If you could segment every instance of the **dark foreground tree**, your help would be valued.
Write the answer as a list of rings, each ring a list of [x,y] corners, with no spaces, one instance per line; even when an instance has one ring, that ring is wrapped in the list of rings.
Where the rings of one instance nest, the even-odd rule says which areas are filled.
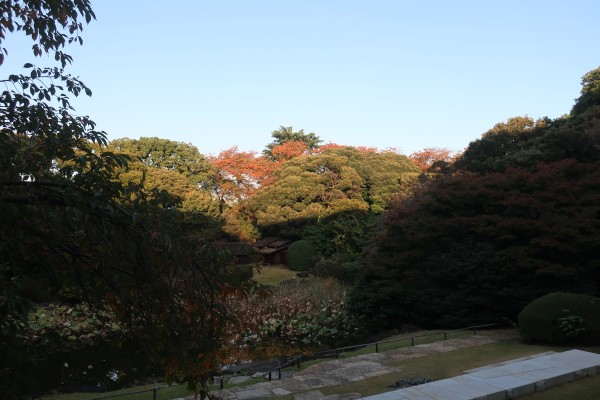
[[[134,207],[126,200],[132,197],[113,176],[114,169],[125,167],[127,158],[106,150],[106,133],[96,131],[90,118],[74,115],[68,96],[92,93],[82,82],[68,75],[60,68],[38,68],[26,63],[26,74],[15,74],[3,79],[4,89],[0,96],[0,390],[3,398],[46,389],[27,373],[60,352],[76,352],[85,358],[87,344],[103,343],[115,347],[131,342],[139,343],[145,350],[143,360],[161,369],[168,381],[188,382],[189,386],[203,394],[212,370],[219,366],[220,332],[225,318],[216,306],[222,293],[219,255],[208,246],[180,242],[181,225],[177,214],[167,205],[139,202]],[[87,21],[95,17],[87,0],[23,0],[0,3],[0,44],[5,55],[4,42],[7,32],[22,30],[33,39],[33,55],[52,53],[63,68],[72,58],[61,51],[65,44],[79,39],[83,18]],[[43,305],[49,312],[37,313]],[[119,365],[112,370],[118,378]],[[90,318],[82,323],[82,315]]]
[[[600,289],[600,275],[596,249],[600,246],[599,203],[600,184],[599,163],[582,164],[570,159],[542,165],[535,172],[511,168],[506,174],[496,173],[484,175],[471,174],[442,178],[414,199],[397,206],[386,214],[383,233],[376,241],[362,270],[359,282],[350,299],[351,306],[355,311],[372,316],[381,325],[400,326],[407,322],[424,326],[458,327],[473,323],[496,322],[505,317],[514,321],[519,311],[531,300],[550,291],[567,291],[594,294]]]
[[[587,104],[584,112],[552,121],[548,119],[535,121],[527,117],[514,118],[499,124],[472,143],[455,164],[456,173],[441,177],[411,200],[396,204],[386,215],[383,232],[375,240],[359,276],[358,283],[348,300],[352,310],[371,317],[379,325],[398,326],[408,322],[425,326],[464,326],[469,323],[495,322],[504,316],[514,321],[519,311],[530,301],[551,291],[597,294],[600,290],[600,266],[596,252],[600,245],[600,153],[598,143],[600,104],[594,94],[596,72],[584,76],[583,96],[575,104]]]

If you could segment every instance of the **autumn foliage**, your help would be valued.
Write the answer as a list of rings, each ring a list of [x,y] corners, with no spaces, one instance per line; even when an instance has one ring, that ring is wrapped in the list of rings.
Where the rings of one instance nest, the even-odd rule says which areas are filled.
[[[413,161],[416,166],[424,172],[435,172],[436,165],[438,169],[445,165],[448,166],[454,162],[456,158],[456,154],[448,149],[434,147],[430,147],[413,153],[408,156]]]
[[[305,142],[299,141],[289,141],[291,142],[286,142],[273,147],[272,152],[274,160],[280,162],[286,161],[298,157],[308,155],[311,153],[308,147]]]
[[[269,178],[273,171],[274,165],[264,157],[259,157],[256,152],[248,151],[241,151],[235,146],[231,148],[223,151],[216,156],[209,158],[214,168],[213,186],[213,190],[217,198],[223,203],[231,204],[248,198]]]

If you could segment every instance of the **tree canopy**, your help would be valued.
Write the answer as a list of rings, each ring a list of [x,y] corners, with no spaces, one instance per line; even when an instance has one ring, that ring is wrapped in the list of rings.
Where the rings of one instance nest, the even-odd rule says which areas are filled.
[[[416,166],[424,172],[438,172],[447,171],[455,160],[457,156],[451,151],[452,150],[434,147],[430,147],[413,153],[408,156],[414,162]]]
[[[580,114],[586,111],[591,106],[597,106],[600,102],[600,67],[586,73],[581,79],[582,88],[580,97],[576,101],[571,111],[572,115]]]
[[[257,225],[263,229],[278,226],[285,231],[284,226],[301,226],[309,222],[343,212],[383,212],[394,196],[405,195],[411,191],[412,184],[419,175],[418,170],[406,157],[392,152],[365,152],[349,147],[339,147],[306,157],[295,158],[285,163],[275,172],[272,183],[260,189],[249,201],[249,208],[255,217]]]
[[[111,145],[116,151],[130,155],[133,159],[138,160],[146,166],[156,168],[179,172],[201,188],[210,188],[213,171],[210,163],[199,151],[196,147],[190,144],[154,137],[143,137],[139,139],[119,139],[111,141]]]
[[[272,160],[278,160],[279,158],[277,153],[273,154],[273,149],[277,146],[290,142],[303,142],[309,151],[316,149],[322,141],[315,133],[305,133],[303,129],[297,131],[293,131],[292,127],[279,126],[280,128],[273,131],[271,135],[274,139],[271,143],[267,144],[263,154]]]
[[[600,244],[600,233],[595,215],[600,211],[598,204],[598,163],[582,164],[572,160],[566,160],[540,166],[535,172],[520,169],[511,169],[505,173],[459,175],[440,179],[417,197],[392,209],[385,217],[385,229],[369,254],[352,306],[365,313],[374,312],[384,323],[400,324],[408,322],[428,326],[459,326],[471,323],[494,322],[503,317],[514,319],[522,307],[534,298],[550,290],[583,291],[596,292],[600,287],[600,278],[594,249]]]

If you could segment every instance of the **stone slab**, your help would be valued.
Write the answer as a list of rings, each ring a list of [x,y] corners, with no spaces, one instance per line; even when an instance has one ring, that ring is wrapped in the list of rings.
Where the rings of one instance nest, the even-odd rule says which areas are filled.
[[[596,367],[600,366],[600,354],[592,353],[579,350],[572,350],[562,353],[558,353],[563,355],[557,360],[560,366],[567,367],[571,368],[573,370],[577,370]]]
[[[505,396],[506,388],[495,384],[491,382],[482,380],[473,376],[465,375],[460,376],[448,379],[448,382],[452,384],[451,390],[469,395],[473,398],[487,396],[490,400],[497,398],[504,400]]]
[[[454,384],[450,384],[444,381],[439,381],[433,382],[426,384],[415,386],[414,389],[421,393],[426,395],[433,399],[456,400],[470,400],[474,398],[479,396],[470,395],[453,390],[458,389],[458,385]]]
[[[279,396],[283,396],[293,393],[281,387],[278,387],[271,390],[274,395]]]
[[[289,391],[294,393],[306,391],[311,389],[310,386],[303,382],[294,378],[290,378],[292,379],[281,380],[283,381],[278,381],[278,387],[281,387]]]
[[[484,370],[501,366],[516,362],[518,362],[549,355],[557,353],[553,351],[548,352],[540,353],[511,360],[493,364],[477,368],[462,371],[466,374],[472,374],[472,373]]]
[[[244,382],[250,379],[250,376],[245,375],[241,375],[239,376],[234,376],[230,378],[229,377],[228,384],[239,384]]]
[[[515,375],[516,377],[520,377],[533,380],[537,392],[554,386],[573,381],[575,377],[574,373],[557,368],[553,368],[548,370],[540,370],[520,373]]]
[[[272,397],[272,393],[264,388],[252,388],[254,389],[241,391],[236,393],[238,400],[247,400],[262,399]]]
[[[383,393],[377,395],[364,398],[364,399],[375,398],[378,400],[432,400],[431,397],[425,395],[415,390],[413,394],[409,389],[413,388],[407,388],[408,389],[397,390],[392,391]],[[411,396],[413,397],[406,397]]]
[[[541,355],[527,357],[472,370],[467,374],[451,378],[371,396],[364,398],[371,400],[475,400],[479,399],[496,400],[513,399],[526,394],[542,390],[583,377],[597,374],[600,368],[600,354],[591,353],[578,350],[572,350],[560,353],[546,353]]]
[[[325,397],[323,393],[317,390],[313,390],[307,392],[296,394],[294,396],[294,400],[319,400],[324,398]]]
[[[521,378],[510,375],[511,376],[507,376],[492,378],[485,381],[494,384],[503,388],[506,390],[506,396],[508,399],[512,399],[528,394],[535,392],[535,380]]]

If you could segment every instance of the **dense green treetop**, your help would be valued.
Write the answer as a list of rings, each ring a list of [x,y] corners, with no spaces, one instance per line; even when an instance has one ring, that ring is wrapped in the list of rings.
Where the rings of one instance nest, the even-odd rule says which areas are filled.
[[[140,161],[147,166],[157,168],[175,171],[181,173],[193,182],[203,188],[209,188],[211,179],[213,173],[211,164],[199,151],[196,147],[191,144],[153,137],[143,137],[139,139],[132,139],[124,138],[111,141],[110,145],[120,152],[130,155],[131,157]]]
[[[583,77],[581,95],[576,101],[571,114],[552,120],[546,117],[535,121],[529,117],[515,117],[498,124],[482,135],[480,139],[473,141],[455,163],[455,169],[482,173],[506,171],[509,167],[535,168],[537,163],[547,163],[569,158],[574,158],[583,162],[597,161],[600,132],[600,77],[600,67],[589,72]]]
[[[456,168],[465,168],[472,171],[485,172],[502,170],[507,167],[507,158],[515,156],[515,153],[519,153],[519,157],[523,159],[527,162],[532,159],[536,153],[541,157],[541,149],[536,148],[532,148],[531,143],[534,138],[543,134],[545,128],[549,123],[545,120],[534,121],[531,117],[526,116],[510,118],[505,122],[499,123],[482,135],[481,139],[471,142],[465,152],[458,159],[456,163]]]
[[[379,213],[385,209],[394,196],[409,194],[413,183],[419,175],[419,170],[404,156],[391,152],[364,152],[352,147],[339,147],[306,157],[295,158],[283,164],[275,173],[272,183],[260,189],[249,201],[249,207],[254,214],[258,225],[262,227],[277,224],[284,224],[291,221],[312,220],[343,212],[356,211],[368,211]]]
[[[581,81],[582,87],[580,97],[576,101],[572,109],[571,114],[574,115],[580,114],[586,111],[591,106],[596,106],[600,104],[600,67],[587,73],[583,76]]]
[[[573,158],[583,162],[592,162],[598,158],[598,135],[600,123],[600,107],[590,107],[585,115],[550,120],[546,119],[536,121],[532,126],[524,126],[520,129],[495,129],[483,135],[481,139],[472,142],[462,155],[458,158],[454,165],[455,169],[480,173],[503,172],[512,167],[520,167],[534,169],[538,163],[552,162],[567,158]]]

